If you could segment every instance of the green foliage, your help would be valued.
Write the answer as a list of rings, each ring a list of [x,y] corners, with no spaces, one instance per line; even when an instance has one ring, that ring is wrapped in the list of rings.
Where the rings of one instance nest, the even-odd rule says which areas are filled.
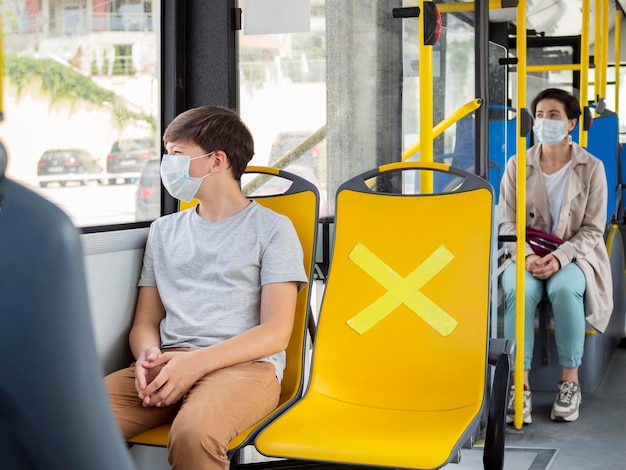
[[[6,25],[10,27],[5,29],[12,29],[18,25],[18,18],[13,10],[8,5],[4,5],[4,2],[0,1],[0,6],[4,7],[2,12],[2,18]],[[0,24],[0,27],[5,25]]]
[[[100,73],[98,68],[96,59],[95,56],[92,60],[90,67],[90,71],[92,76],[97,75]]]
[[[134,75],[136,72],[132,62],[132,58],[127,57],[125,58],[115,58],[113,62],[112,75]]]
[[[142,113],[137,113],[129,109],[118,95],[99,86],[89,78],[74,71],[51,59],[42,59],[12,54],[7,54],[4,59],[4,73],[17,87],[20,94],[25,86],[37,79],[41,79],[41,88],[51,94],[51,103],[63,99],[67,99],[73,103],[82,100],[99,106],[112,105],[116,119],[121,127],[130,120],[146,121],[156,131],[156,119],[152,116]]]
[[[104,75],[108,75],[109,71],[109,61],[108,56],[106,51],[103,51],[103,69],[102,74]]]

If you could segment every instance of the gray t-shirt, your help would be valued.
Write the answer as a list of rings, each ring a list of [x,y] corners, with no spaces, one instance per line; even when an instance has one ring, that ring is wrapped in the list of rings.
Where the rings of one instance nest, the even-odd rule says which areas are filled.
[[[252,201],[245,209],[231,217],[215,222],[210,222],[200,217],[194,208],[161,217],[152,223],[147,242],[139,286],[157,286],[165,311],[165,316],[160,325],[161,348],[182,347],[202,348],[221,342],[259,324],[261,286],[271,283],[293,281],[308,282],[303,265],[303,252],[295,230],[289,218],[274,212]],[[258,360],[271,362],[275,365],[277,378],[281,381],[285,363],[285,351]]]

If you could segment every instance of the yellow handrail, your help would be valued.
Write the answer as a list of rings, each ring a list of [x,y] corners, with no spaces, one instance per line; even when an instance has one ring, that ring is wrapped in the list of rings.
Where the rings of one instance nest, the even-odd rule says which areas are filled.
[[[582,68],[581,64],[555,64],[551,65],[527,65],[527,72],[540,72],[561,71],[565,71],[569,70],[576,71],[581,70]]]
[[[420,13],[418,20],[419,56],[419,78],[420,100],[420,138],[424,144],[420,154],[420,160],[424,162],[433,162],[433,145],[432,141],[433,123],[433,87],[432,80],[433,76],[432,63],[432,46],[424,45],[425,15]],[[420,191],[425,194],[433,192],[433,177],[432,172],[421,172],[420,177]],[[424,0],[418,0],[418,6],[421,12],[424,12]]]
[[[589,26],[590,4],[590,0],[582,0],[582,14],[581,47],[581,57],[580,61],[581,65],[580,84],[580,104],[583,112],[588,103],[588,81],[589,59]],[[587,147],[588,134],[581,122],[579,126],[579,142],[582,147]]]
[[[514,425],[516,429],[521,429],[523,416],[523,385],[524,363],[524,318],[525,296],[521,293],[525,292],[525,247],[526,207],[526,140],[521,131],[523,114],[519,113],[516,121],[517,143],[516,151],[517,155],[517,163],[516,228],[517,241],[516,246],[516,293],[516,312],[515,331],[516,351],[514,377],[515,389],[515,410]],[[516,48],[518,56],[517,69],[517,101],[519,110],[526,107],[526,64],[527,60],[526,53],[527,46],[526,33],[526,0],[520,0],[517,7],[517,29]]]
[[[609,0],[596,0],[596,11],[595,24],[597,28],[595,33],[596,41],[593,47],[594,62],[596,67],[595,72],[596,81],[595,84],[596,104],[600,99],[606,98],[606,70],[608,62],[609,46],[607,37],[600,33],[609,31]]]
[[[599,75],[598,91],[599,97],[605,99],[606,95],[607,70],[608,64],[608,35],[606,36],[602,35],[600,48],[594,47],[594,56],[600,58],[596,67],[599,71],[598,77]],[[608,23],[609,9],[608,0],[601,0],[598,2],[600,6],[599,13],[600,17],[601,31],[608,31],[609,21]]]
[[[594,102],[597,103],[600,94],[601,76],[601,62],[602,44],[601,23],[602,5],[601,0],[595,0],[594,19]]]
[[[457,122],[465,116],[479,108],[482,104],[482,99],[477,98],[459,107],[455,112],[454,112],[434,127],[432,131],[432,138],[434,139],[440,135],[453,124]],[[402,160],[405,161],[420,150],[421,141],[417,141],[403,152]]]
[[[458,3],[437,3],[437,9],[442,13],[446,13],[466,11],[475,11],[475,2],[460,2]],[[489,0],[488,5],[489,9],[503,9],[502,2],[501,0]],[[512,8],[511,6],[506,8]]]
[[[616,11],[614,32],[615,32],[614,60],[615,68],[615,101],[614,110],[617,115],[619,115],[619,107],[620,73],[620,63],[621,41],[621,25],[622,13],[621,9],[617,8]]]

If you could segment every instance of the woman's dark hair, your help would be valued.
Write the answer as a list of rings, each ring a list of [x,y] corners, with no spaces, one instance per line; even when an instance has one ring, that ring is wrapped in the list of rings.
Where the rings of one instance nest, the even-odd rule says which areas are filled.
[[[552,99],[561,102],[563,105],[568,119],[578,119],[581,113],[579,101],[574,95],[564,90],[553,88],[549,88],[540,92],[533,100],[531,104],[531,114],[534,119],[537,106],[540,101],[547,99]]]
[[[164,144],[172,142],[191,142],[196,144],[207,152],[221,150],[226,154],[236,180],[239,181],[247,165],[254,155],[254,145],[253,138],[249,130],[235,111],[224,107],[214,106],[204,106],[185,111],[176,117],[165,130],[163,137]]]

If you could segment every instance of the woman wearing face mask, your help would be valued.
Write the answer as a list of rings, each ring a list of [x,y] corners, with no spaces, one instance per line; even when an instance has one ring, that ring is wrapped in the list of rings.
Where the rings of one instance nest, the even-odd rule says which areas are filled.
[[[527,150],[526,165],[526,226],[560,238],[563,242],[547,254],[525,242],[525,260],[524,383],[523,423],[528,424],[532,422],[531,388],[529,383],[534,341],[534,319],[537,306],[545,294],[551,303],[554,320],[555,339],[559,361],[562,371],[550,417],[554,421],[573,421],[578,418],[581,399],[578,369],[582,362],[586,320],[601,333],[606,329],[612,310],[612,286],[610,266],[603,237],[606,223],[607,183],[603,163],[572,141],[570,133],[574,128],[580,114],[580,106],[576,96],[559,89],[546,89],[538,94],[531,103],[531,112],[534,118],[533,130],[538,143]],[[517,158],[513,157],[508,163],[501,187],[499,209],[500,235],[516,234],[516,182]],[[515,245],[511,242],[506,248],[513,262],[502,274],[501,283],[505,298],[504,336],[513,340],[515,336],[515,302],[516,290]],[[513,390],[507,412],[507,423],[514,420]]]

